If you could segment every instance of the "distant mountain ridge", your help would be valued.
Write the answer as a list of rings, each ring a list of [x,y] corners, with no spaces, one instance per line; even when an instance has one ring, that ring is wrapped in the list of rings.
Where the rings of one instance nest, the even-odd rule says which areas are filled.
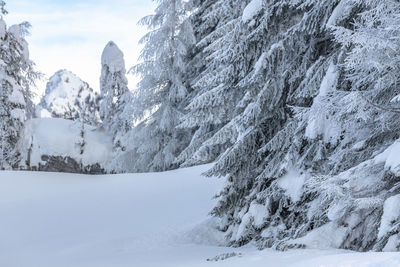
[[[57,118],[62,118],[72,120],[82,120],[86,123],[92,125],[96,125],[100,122],[99,109],[100,95],[91,88],[88,83],[85,82],[75,74],[65,69],[57,71],[53,76],[51,76],[46,86],[45,94],[42,98],[39,105],[44,109],[50,112],[51,116]]]

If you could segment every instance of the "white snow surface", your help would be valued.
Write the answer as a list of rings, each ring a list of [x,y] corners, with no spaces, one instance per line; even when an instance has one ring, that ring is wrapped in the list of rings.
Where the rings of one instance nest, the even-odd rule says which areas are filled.
[[[35,114],[37,118],[52,118],[52,114],[46,109],[44,108],[40,105],[36,105],[35,108]]]
[[[311,139],[316,139],[320,135],[322,136],[325,143],[335,143],[341,134],[341,130],[334,121],[328,119],[327,113],[326,106],[327,106],[325,101],[331,91],[332,92],[336,88],[338,80],[339,73],[336,66],[332,62],[328,69],[326,74],[321,83],[319,94],[317,95],[311,108],[312,110],[305,132],[305,136]]]
[[[15,108],[10,111],[10,114],[11,118],[18,120],[21,122],[24,122],[25,120],[25,110],[19,109],[20,108]]]
[[[380,238],[389,232],[393,226],[391,221],[397,221],[400,217],[400,194],[387,198],[384,204],[384,209],[378,234],[378,238]]]
[[[261,0],[252,0],[245,8],[243,12],[242,19],[243,22],[248,22],[254,18],[257,14],[259,14],[263,6],[263,1]]]
[[[25,106],[26,104],[24,97],[22,93],[18,87],[15,87],[12,92],[12,93],[9,97],[9,101],[12,103],[19,105]]]
[[[33,119],[26,122],[23,134],[24,138],[20,144],[22,151],[28,151],[31,147],[30,166],[37,166],[42,163],[41,155],[69,157],[74,158],[77,162],[81,162],[85,165],[90,165],[98,163],[103,167],[107,165],[111,160],[112,155],[112,141],[110,137],[100,130],[96,130],[93,126],[85,125],[85,141],[84,152],[81,156],[79,144],[81,140],[80,134],[81,130],[81,123],[69,120],[54,118],[42,118],[38,119]],[[26,160],[29,155],[23,155]]]
[[[316,249],[329,249],[333,247],[339,247],[341,243],[346,235],[346,228],[338,226],[331,222],[313,230],[306,235],[302,237],[288,242],[288,243],[299,244],[303,244],[307,246],[307,248]]]
[[[265,221],[265,217],[266,219],[269,215],[268,205],[264,205],[256,203],[253,201],[250,205],[248,213],[252,216],[254,226],[259,227],[261,227]]]
[[[123,53],[114,42],[110,41],[106,46],[103,51],[101,61],[102,59],[102,65],[104,66],[108,66],[111,73],[120,72],[124,73],[126,72],[125,67],[124,55]]]
[[[306,179],[305,175],[300,174],[299,172],[294,169],[289,169],[289,171],[283,176],[278,179],[277,182],[279,186],[280,187],[285,190],[286,194],[290,197],[293,202],[295,202],[299,201],[303,191],[303,186]]]
[[[348,17],[354,7],[354,1],[345,0],[341,0],[337,6],[336,6],[331,15],[327,23],[327,26],[333,27],[338,25],[337,24],[343,19]]]
[[[385,169],[392,172],[394,174],[398,176],[400,176],[400,139],[398,139],[390,146],[383,152],[375,157],[374,159],[375,163],[385,163]]]
[[[223,179],[201,177],[201,173],[209,169],[211,165],[204,165],[185,169],[160,173],[91,176],[56,173],[26,172],[0,172],[0,266],[9,267],[126,267],[185,267],[224,266],[231,267],[248,266],[261,267],[289,266],[298,267],[329,266],[369,266],[400,266],[399,253],[356,253],[342,250],[324,249],[290,250],[286,252],[279,252],[268,249],[260,251],[250,245],[240,248],[230,248],[221,246],[223,240],[221,235],[215,228],[215,221],[206,215],[214,205],[213,195],[223,187]],[[238,255],[225,260],[206,261],[220,255],[233,252]]]
[[[393,103],[399,103],[400,101],[400,94],[398,95],[396,95],[396,96],[392,98],[390,102]]]

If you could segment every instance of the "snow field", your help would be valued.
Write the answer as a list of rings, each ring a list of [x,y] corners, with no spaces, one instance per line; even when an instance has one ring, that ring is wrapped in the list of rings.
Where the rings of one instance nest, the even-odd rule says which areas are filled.
[[[223,179],[203,178],[200,174],[207,170],[210,164],[196,167],[161,173],[91,176],[54,173],[26,172],[0,172],[0,266],[9,267],[81,267],[117,267],[121,266],[154,267],[161,266],[165,267],[244,266],[293,266],[301,267],[324,266],[400,266],[400,253],[355,253],[341,250],[327,249],[290,250],[284,253],[268,249],[259,251],[251,245],[239,248],[224,247],[224,238],[215,228],[217,222],[207,215],[215,203],[212,197],[223,186]]]

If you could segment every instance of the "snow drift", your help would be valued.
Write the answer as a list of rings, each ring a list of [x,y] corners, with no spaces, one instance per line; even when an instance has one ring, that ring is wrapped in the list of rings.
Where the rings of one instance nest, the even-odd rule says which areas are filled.
[[[265,266],[277,267],[282,266],[304,267],[325,266],[353,266],[357,267],[382,266],[400,266],[399,253],[352,253],[342,250],[292,250],[284,253],[271,250],[258,251],[252,246],[237,248],[222,247],[223,236],[215,230],[215,220],[208,217],[208,212],[216,203],[211,197],[222,188],[222,179],[204,178],[200,174],[208,169],[209,165],[196,167],[161,173],[110,175],[95,176],[55,173],[27,172],[0,172],[0,266],[13,267],[129,267],[133,266],[144,267],[193,267],[216,266],[220,267]]]
[[[20,149],[23,153],[22,157],[25,164],[21,166],[31,169],[46,170],[47,159],[50,157],[58,157],[62,162],[69,158],[84,167],[97,165],[103,169],[111,159],[112,155],[112,140],[108,135],[92,126],[82,124],[76,121],[72,121],[63,119],[51,118],[43,118],[41,119],[34,119],[27,121],[23,134],[24,138],[19,144]],[[51,171],[71,171],[71,170],[60,169],[58,170],[56,164],[52,162]],[[77,173],[82,170],[76,170]]]

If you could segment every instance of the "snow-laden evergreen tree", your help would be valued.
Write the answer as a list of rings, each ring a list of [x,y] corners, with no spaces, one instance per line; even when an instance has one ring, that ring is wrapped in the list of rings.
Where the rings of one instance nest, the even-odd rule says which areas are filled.
[[[227,47],[237,47],[231,58],[248,59],[240,62],[228,61],[230,67],[244,71],[236,75],[229,90],[233,89],[237,97],[232,99],[225,112],[231,112],[231,119],[204,144],[217,144],[228,140],[233,144],[219,158],[208,174],[227,176],[227,185],[219,195],[220,202],[212,212],[222,218],[220,227],[233,245],[242,245],[255,238],[261,247],[272,246],[279,249],[308,246],[327,246],[360,250],[398,250],[400,209],[394,203],[399,190],[399,161],[394,160],[399,136],[397,99],[398,93],[398,32],[399,2],[391,0],[383,1],[323,0],[252,0],[243,8],[238,34],[223,51],[230,51]],[[214,88],[225,85],[225,80],[214,80]],[[240,68],[242,62],[247,67]]]
[[[343,68],[345,83],[338,82],[339,86],[350,91],[343,99],[339,99],[338,104],[342,107],[336,115],[336,119],[344,130],[342,134],[343,140],[332,156],[334,171],[344,171],[332,177],[325,177],[325,183],[329,183],[337,189],[338,194],[330,194],[330,198],[326,198],[327,190],[318,190],[320,195],[318,200],[322,200],[329,205],[329,210],[335,215],[330,218],[335,227],[343,222],[348,223],[347,235],[343,242],[343,246],[355,249],[366,249],[400,251],[400,212],[399,205],[393,203],[399,196],[399,180],[400,174],[397,170],[399,164],[397,147],[399,135],[399,105],[396,101],[396,97],[399,93],[398,81],[400,77],[398,73],[400,67],[399,56],[399,40],[400,32],[398,28],[400,11],[400,2],[391,0],[377,1],[369,0],[367,1],[358,1],[360,11],[355,18],[355,23],[350,27],[339,26],[334,28],[336,40],[342,45],[346,52]],[[340,8],[348,8],[349,4],[345,2]],[[346,192],[345,197],[341,197],[342,192]],[[351,144],[351,149],[346,149]],[[346,172],[349,167],[353,167]]]
[[[235,1],[213,0],[211,1],[193,1],[196,8],[191,18],[195,31],[197,41],[193,57],[189,63],[190,69],[189,78],[191,86],[194,90],[189,98],[190,102],[186,108],[188,112],[183,118],[179,127],[189,129],[196,129],[190,144],[180,155],[176,160],[183,166],[195,165],[212,161],[225,150],[227,146],[231,143],[229,137],[217,142],[209,142],[210,138],[220,129],[231,120],[241,92],[235,88],[235,84],[246,71],[248,65],[247,59],[237,52],[244,48],[243,43],[239,38],[242,28],[240,23],[241,13],[245,5],[245,1]]]
[[[176,128],[180,121],[184,111],[185,100],[191,89],[187,84],[185,80],[188,50],[195,42],[191,25],[188,16],[191,8],[187,1],[179,0],[161,0],[158,5],[154,15],[143,18],[140,23],[149,27],[150,31],[140,40],[144,45],[141,55],[142,62],[133,68],[133,72],[141,76],[141,80],[138,87],[135,105],[135,118],[142,121],[134,130],[132,140],[131,152],[136,155],[133,169],[140,170],[150,170],[159,171],[176,167],[175,159],[187,145],[191,135],[191,130],[181,129]]]
[[[102,54],[102,71],[100,80],[101,94],[102,101],[100,107],[100,113],[102,121],[102,128],[111,134],[113,138],[114,146],[117,150],[124,151],[126,144],[123,144],[122,140],[125,135],[132,127],[133,120],[131,108],[132,102],[132,94],[129,89],[126,74],[124,56],[122,52],[114,42],[110,41],[106,46]]]
[[[52,76],[50,78],[47,84],[45,93],[40,102],[39,106],[48,111],[52,117],[73,120],[83,120],[83,122],[90,125],[97,126],[101,122],[99,112],[100,101],[101,99],[100,95],[96,92],[85,82],[81,80],[78,76],[67,70],[59,70]]]
[[[34,64],[29,58],[28,44],[24,38],[28,32],[29,27],[29,23],[22,23],[18,25],[14,25],[7,29],[5,21],[1,17],[0,22],[0,168],[5,169],[18,168],[20,161],[20,152],[16,145],[20,138],[24,123],[28,119],[33,115],[34,110],[31,98],[31,93],[30,89],[38,75],[33,69]],[[4,9],[4,3],[2,0],[0,4],[3,16],[6,12]]]

